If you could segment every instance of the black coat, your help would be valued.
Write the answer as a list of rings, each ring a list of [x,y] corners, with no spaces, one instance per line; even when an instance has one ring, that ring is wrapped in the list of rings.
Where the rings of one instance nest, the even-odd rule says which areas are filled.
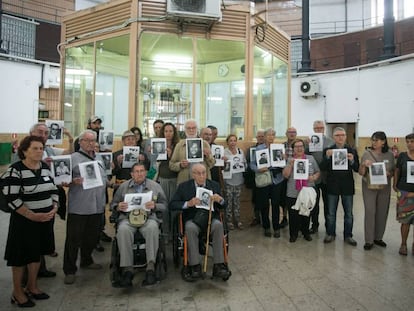
[[[186,209],[182,208],[185,202],[190,200],[196,196],[196,188],[195,184],[194,179],[191,179],[178,185],[177,189],[170,202],[169,207],[170,211],[183,211],[184,222],[185,221],[192,219],[196,213],[197,208],[190,207]],[[213,191],[214,194],[218,194],[222,197],[221,193],[220,186],[217,182],[207,179],[206,182],[205,188]],[[220,220],[220,210],[225,209],[225,203],[222,205],[214,201],[214,211],[212,217]]]
[[[347,153],[352,153],[355,160],[351,163],[348,159],[348,170],[332,170],[332,158],[326,156],[326,151],[329,149],[339,149],[335,144],[323,150],[323,159],[320,165],[321,170],[327,171],[327,193],[337,195],[353,195],[355,192],[355,188],[353,175],[353,171],[358,172],[359,168],[359,158],[356,150],[349,146],[350,145],[345,145],[342,149],[347,149]]]

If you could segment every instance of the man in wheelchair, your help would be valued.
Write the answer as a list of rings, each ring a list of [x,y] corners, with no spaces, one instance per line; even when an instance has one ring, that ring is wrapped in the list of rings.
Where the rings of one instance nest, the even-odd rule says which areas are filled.
[[[146,258],[147,262],[145,279],[142,285],[151,285],[156,283],[155,268],[156,257],[159,246],[159,234],[160,236],[159,224],[162,218],[162,213],[167,207],[168,202],[160,184],[146,178],[147,171],[143,163],[135,163],[131,169],[131,178],[120,185],[114,196],[111,206],[112,211],[118,212],[116,237],[120,255],[120,266],[122,269],[122,277],[120,283],[120,287],[131,287],[134,274],[133,263],[133,251],[134,235],[137,229],[145,239],[146,249]],[[127,212],[129,203],[125,201],[125,195],[132,193],[146,193],[152,191],[152,198],[147,202],[142,204],[147,211],[142,220],[142,215],[134,215],[133,211]],[[161,214],[157,217],[157,213]]]
[[[207,179],[206,167],[202,164],[198,163],[193,165],[191,169],[192,179],[182,183],[178,187],[169,205],[170,210],[175,211],[182,211],[185,228],[188,244],[188,258],[189,268],[188,273],[183,273],[183,278],[187,281],[193,281],[202,277],[199,247],[199,236],[200,232],[207,232],[209,212],[204,209],[195,207],[202,205],[200,198],[196,196],[198,186],[207,189],[212,190],[213,194],[210,199],[213,204],[213,208],[212,215],[210,232],[211,232],[213,252],[213,276],[227,280],[231,274],[224,259],[224,231],[223,224],[220,220],[220,210],[225,209],[225,203],[223,198],[220,193],[220,187],[218,183]]]

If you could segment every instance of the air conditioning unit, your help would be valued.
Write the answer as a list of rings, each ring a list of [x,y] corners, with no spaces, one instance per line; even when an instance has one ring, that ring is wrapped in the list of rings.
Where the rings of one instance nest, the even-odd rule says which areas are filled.
[[[195,20],[220,20],[222,15],[221,14],[221,0],[167,0],[167,16],[170,18],[186,19]]]
[[[319,95],[319,84],[317,80],[313,79],[305,79],[300,81],[300,85],[299,92],[302,97],[312,97],[317,96],[318,93]]]

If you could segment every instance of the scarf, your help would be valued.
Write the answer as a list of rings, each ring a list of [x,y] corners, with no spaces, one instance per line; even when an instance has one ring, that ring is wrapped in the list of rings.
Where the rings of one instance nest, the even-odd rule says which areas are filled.
[[[299,179],[295,180],[295,189],[299,191],[304,187],[307,187],[308,183],[307,179]],[[305,153],[301,158],[302,159],[306,159]],[[298,159],[300,158],[295,158]]]

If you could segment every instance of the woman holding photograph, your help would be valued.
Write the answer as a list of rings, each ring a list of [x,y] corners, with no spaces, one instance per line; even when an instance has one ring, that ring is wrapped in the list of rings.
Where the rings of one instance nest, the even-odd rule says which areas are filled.
[[[405,136],[407,148],[407,152],[401,152],[398,157],[394,174],[393,186],[394,190],[398,192],[397,219],[401,224],[401,245],[398,254],[406,256],[407,254],[407,241],[410,228],[410,224],[414,224],[414,183],[408,182],[407,177],[412,172],[408,170],[409,163],[411,169],[414,165],[414,133]],[[412,253],[414,256],[414,240],[413,243]]]
[[[170,201],[175,192],[177,185],[177,177],[178,173],[173,171],[169,167],[169,163],[175,147],[179,141],[179,137],[177,129],[174,124],[167,122],[162,126],[160,134],[160,138],[165,138],[166,142],[167,160],[158,161],[158,179],[159,183],[165,194],[168,202]],[[171,216],[168,209],[163,212],[163,231],[168,237],[172,239],[171,230]]]
[[[233,230],[235,226],[239,229],[243,229],[243,225],[240,220],[240,197],[242,189],[244,182],[243,172],[239,172],[231,174],[231,179],[224,179],[225,197],[227,203],[226,214],[228,229]],[[246,166],[244,154],[242,150],[237,147],[237,135],[231,134],[227,136],[226,140],[228,147],[224,151],[224,155],[223,159],[225,162],[232,158],[232,156],[234,160],[236,155],[239,159],[243,159],[243,163],[244,167]],[[232,164],[234,167],[235,163]]]
[[[362,177],[362,192],[365,212],[364,221],[364,231],[365,239],[364,250],[371,250],[375,244],[381,247],[386,247],[386,243],[382,240],[385,230],[388,215],[391,191],[391,177],[393,176],[395,167],[393,153],[389,149],[387,142],[387,138],[385,133],[381,131],[377,131],[372,134],[371,139],[371,146],[363,153],[361,160],[361,164],[359,168],[359,173]],[[369,171],[374,162],[384,162],[386,169],[387,185],[371,185],[369,182]]]
[[[289,218],[289,226],[290,240],[291,244],[297,240],[299,231],[301,231],[305,240],[310,241],[312,240],[309,229],[310,217],[306,216],[300,215],[298,210],[293,209],[300,191],[301,191],[303,187],[315,187],[315,181],[319,179],[320,173],[319,167],[316,161],[312,155],[305,155],[305,144],[303,140],[299,139],[295,139],[292,143],[293,157],[287,160],[287,164],[283,170],[283,176],[287,179],[286,206],[288,208]],[[300,159],[308,159],[309,164],[308,173],[308,179],[294,179],[294,171],[293,169],[295,160],[299,160]],[[305,164],[301,160],[299,163]]]

